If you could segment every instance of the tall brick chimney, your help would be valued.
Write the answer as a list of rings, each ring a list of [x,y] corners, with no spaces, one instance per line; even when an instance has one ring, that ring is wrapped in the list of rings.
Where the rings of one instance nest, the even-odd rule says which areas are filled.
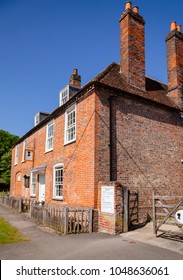
[[[183,110],[183,35],[181,31],[181,26],[176,24],[176,22],[171,22],[170,27],[170,33],[166,36],[167,56],[168,78],[168,95],[179,109]]]
[[[73,73],[70,78],[70,85],[73,85],[74,87],[81,88],[81,77],[82,76],[78,75],[78,69],[74,69],[73,72]]]
[[[145,91],[145,47],[144,28],[145,22],[142,16],[139,15],[139,10],[137,6],[132,8],[131,2],[126,2],[125,9],[124,13],[121,16],[120,21],[120,63],[121,73],[126,79],[128,84],[132,86],[140,89]]]

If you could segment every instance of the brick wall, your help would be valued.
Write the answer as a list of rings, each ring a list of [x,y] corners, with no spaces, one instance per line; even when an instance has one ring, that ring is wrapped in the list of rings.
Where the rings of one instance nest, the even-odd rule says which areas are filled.
[[[166,194],[183,195],[183,190],[182,186],[183,178],[183,167],[181,163],[183,156],[183,149],[182,145],[183,133],[183,121],[177,111],[166,107],[157,105],[151,102],[145,103],[135,98],[130,98],[126,95],[113,97],[111,104],[112,108],[112,156],[110,160],[109,143],[110,134],[109,113],[110,109],[109,100],[110,93],[104,89],[100,94],[98,102],[100,109],[100,120],[99,129],[101,133],[100,141],[98,149],[99,153],[98,157],[101,162],[99,165],[98,176],[99,180],[108,180],[110,172],[109,162],[112,161],[112,179],[118,181],[131,190],[139,192],[139,204],[141,213],[145,213],[141,217],[146,217],[149,213],[151,216],[152,204],[152,194],[153,188],[157,193]]]
[[[46,163],[46,190],[45,197],[46,203],[51,202],[60,204],[60,201],[52,200],[53,194],[53,166],[58,163],[64,163],[64,203],[72,204],[81,206],[94,207],[94,200],[96,204],[97,199],[95,197],[97,193],[94,182],[94,167],[95,163],[94,156],[95,132],[94,134],[95,124],[95,93],[88,93],[87,97],[76,103],[76,118],[77,122],[76,127],[77,132],[75,137],[77,137],[75,142],[64,146],[64,137],[65,117],[64,113],[54,119],[54,146],[53,151],[45,153],[46,129],[46,124],[44,126],[28,137],[28,149],[35,149],[34,162],[22,162],[23,141],[20,143],[19,158],[18,165],[14,165],[15,148],[13,149],[12,154],[11,192],[11,195],[22,195],[26,197],[30,196],[29,189],[24,188],[23,176],[26,174],[30,174],[30,169],[35,168],[45,163]],[[17,180],[17,174],[19,174],[22,179],[18,182]],[[38,200],[38,181],[37,184],[37,193],[36,197]]]

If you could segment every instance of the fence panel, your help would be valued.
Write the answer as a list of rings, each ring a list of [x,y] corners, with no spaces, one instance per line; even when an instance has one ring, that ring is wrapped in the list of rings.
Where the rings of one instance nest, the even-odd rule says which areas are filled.
[[[20,207],[20,203],[21,203],[20,199],[15,198],[13,197],[1,196],[0,199],[0,204],[6,207],[13,209],[17,211],[19,211]]]
[[[90,227],[90,226],[92,223],[91,213],[92,209],[87,210],[85,209],[70,209],[68,212],[68,233],[83,233],[90,232],[92,231]]]
[[[42,225],[43,225],[43,215],[44,207],[43,207],[37,203],[32,203],[30,209],[30,216],[32,220]]]
[[[44,210],[44,225],[53,229],[57,231],[58,232],[64,233],[64,210],[62,207],[61,209],[49,208],[45,207]]]

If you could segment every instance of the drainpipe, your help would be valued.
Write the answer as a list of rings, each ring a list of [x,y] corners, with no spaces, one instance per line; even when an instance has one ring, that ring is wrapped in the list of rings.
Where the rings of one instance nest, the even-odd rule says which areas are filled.
[[[112,115],[113,111],[112,113],[113,105],[112,107],[113,103],[112,105],[114,97],[115,96],[110,96],[108,100],[109,100],[109,135],[110,139],[108,140],[110,140],[109,144],[110,154],[109,161],[110,159],[110,181],[113,181],[113,138],[112,140],[113,134],[113,130],[112,119]]]

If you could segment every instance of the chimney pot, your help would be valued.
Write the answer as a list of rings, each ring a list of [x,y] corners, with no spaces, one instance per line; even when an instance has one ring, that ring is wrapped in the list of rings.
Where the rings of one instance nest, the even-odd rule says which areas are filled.
[[[176,29],[177,27],[177,25],[175,21],[172,21],[170,24],[170,31],[172,31]]]
[[[181,25],[177,25],[177,29],[180,33],[181,31]]]
[[[126,2],[125,9],[125,10],[130,9],[132,8],[132,4],[130,1]]]
[[[138,6],[134,6],[133,9],[134,12],[137,13],[139,12],[139,10]]]
[[[73,71],[74,76],[75,75],[78,75],[78,69],[75,68]]]

